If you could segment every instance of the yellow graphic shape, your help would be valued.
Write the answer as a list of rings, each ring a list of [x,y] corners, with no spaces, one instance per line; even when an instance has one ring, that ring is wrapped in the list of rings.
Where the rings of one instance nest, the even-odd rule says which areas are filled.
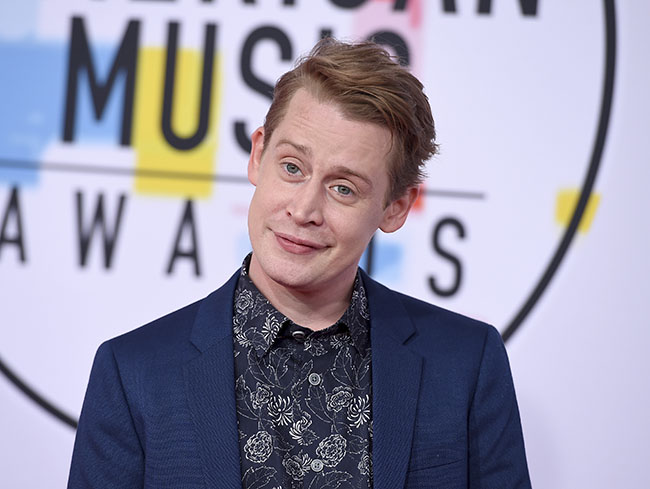
[[[167,142],[162,132],[162,116],[166,61],[166,48],[143,48],[139,52],[134,118],[133,145],[136,155],[135,192],[139,193],[188,197],[209,197],[212,191],[214,180],[205,177],[215,174],[218,127],[218,114],[221,103],[221,73],[218,54],[213,63],[212,93],[208,129],[205,138],[194,148],[187,150],[178,150]],[[203,53],[195,50],[179,49],[177,52],[171,126],[175,134],[180,137],[188,137],[195,133],[198,126],[200,105],[203,64]]]
[[[556,199],[555,219],[557,223],[564,227],[568,227],[578,202],[581,190],[579,189],[563,189],[558,192]],[[578,231],[585,233],[589,231],[598,207],[601,198],[600,194],[592,193],[589,198],[584,212],[578,227]]]

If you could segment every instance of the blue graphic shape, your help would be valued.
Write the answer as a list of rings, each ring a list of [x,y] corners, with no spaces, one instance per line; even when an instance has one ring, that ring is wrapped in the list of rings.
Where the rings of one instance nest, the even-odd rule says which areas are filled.
[[[41,0],[21,0],[19,1],[10,1],[0,2],[0,39],[16,39],[35,34],[37,30],[38,12]]]
[[[403,247],[398,244],[380,241],[375,237],[373,244],[373,252],[372,277],[376,280],[387,283],[396,282],[400,280],[402,274],[403,252]],[[367,272],[368,254],[368,250],[366,249],[361,258],[360,265]]]
[[[236,239],[235,253],[235,260],[243,260],[245,256],[247,256],[252,250],[252,248],[248,234],[249,233],[240,233]]]
[[[62,141],[65,114],[68,53],[69,46],[64,43],[46,43],[29,40],[17,42],[0,41],[0,181],[25,184],[37,184],[43,150],[53,141]],[[99,122],[95,118],[87,72],[81,69],[77,85],[75,127],[72,144],[97,143],[119,144],[123,100],[125,87],[125,77],[122,73],[117,77]],[[111,46],[93,46],[88,33],[96,78],[99,83],[105,83],[119,45]]]
[[[63,44],[45,44],[32,41],[11,42],[1,41],[0,49],[0,180],[22,183],[36,183],[39,172],[31,168],[36,165],[43,150],[50,141],[58,135],[62,121],[61,114],[67,49]],[[25,169],[10,169],[5,164],[15,165]]]
[[[75,130],[73,137],[74,143],[105,143],[119,145],[120,139],[123,103],[126,86],[126,77],[124,71],[118,74],[108,96],[108,100],[99,120],[95,118],[89,79],[86,70],[81,70],[78,76],[76,117],[75,122]],[[104,84],[108,79],[110,69],[119,48],[118,42],[115,46],[92,46],[92,40],[88,39],[91,46],[91,52],[97,83]],[[62,114],[64,114],[65,106],[65,93],[62,93]]]

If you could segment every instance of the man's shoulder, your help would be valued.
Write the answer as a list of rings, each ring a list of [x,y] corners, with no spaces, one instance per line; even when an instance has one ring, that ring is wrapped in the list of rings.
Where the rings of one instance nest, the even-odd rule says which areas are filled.
[[[112,345],[121,348],[126,348],[130,347],[134,348],[143,347],[150,349],[155,346],[167,343],[175,343],[179,340],[185,338],[189,338],[190,333],[199,309],[207,297],[206,297],[180,308],[141,326],[109,340]]]
[[[499,366],[508,365],[503,342],[497,329],[484,322],[390,289],[373,281],[367,289],[371,315],[371,335],[382,344],[380,337],[389,335],[425,361],[424,367],[427,372],[448,373],[443,377],[456,379],[459,385],[473,385],[482,363],[486,357],[498,359]],[[374,317],[380,318],[375,323]]]
[[[485,334],[487,330],[493,328],[488,323],[425,301],[409,295],[394,291],[397,295],[404,306],[409,312],[413,321],[417,324],[424,322],[429,325],[434,325],[438,328],[448,329],[463,335],[472,334]]]
[[[485,342],[488,336],[499,336],[498,331],[491,325],[485,322],[439,306],[391,289],[380,283],[371,279],[365,280],[369,302],[381,302],[383,307],[388,303],[392,303],[394,308],[397,303],[403,310],[401,321],[414,329],[414,339],[429,343],[449,346],[466,347],[470,344],[474,344],[479,347]]]
[[[220,324],[220,317],[232,316],[220,309],[228,309],[232,308],[233,279],[236,274],[223,285],[205,297],[178,309],[135,329],[106,341],[105,345],[121,357],[132,358],[161,357],[172,358],[179,355],[185,356],[189,352],[196,352],[196,346],[200,346],[205,340],[205,333],[215,333],[220,325],[222,330],[229,328],[230,322],[226,325]]]

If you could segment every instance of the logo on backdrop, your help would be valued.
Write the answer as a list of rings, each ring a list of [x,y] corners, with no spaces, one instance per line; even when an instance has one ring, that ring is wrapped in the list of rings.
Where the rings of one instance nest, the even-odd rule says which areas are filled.
[[[376,235],[361,263],[380,282],[497,325],[506,340],[517,330],[545,291],[577,232],[587,232],[599,199],[592,193],[606,137],[613,90],[615,59],[614,0],[572,9],[535,0],[497,1],[340,0],[263,2],[245,0],[226,7],[208,2],[128,2],[124,12],[116,13],[105,3],[89,2],[84,13],[35,2],[39,9],[15,20],[15,32],[0,32],[0,54],[15,70],[0,81],[0,91],[13,94],[0,118],[0,269],[5,280],[21,284],[55,279],[78,286],[82,295],[86,276],[105,285],[104,294],[118,304],[135,279],[155,293],[163,276],[184,287],[207,280],[214,287],[221,280],[208,264],[210,250],[219,249],[229,271],[239,264],[247,245],[242,224],[250,191],[245,172],[250,134],[261,121],[272,95],[274,80],[320,37],[371,38],[381,42],[424,81],[437,122],[442,153],[430,163],[429,178],[405,229],[394,235]],[[23,367],[30,360],[15,350],[0,351],[0,370],[36,403],[72,427],[79,394],[52,392],[45,375]],[[34,299],[34,287],[25,285],[4,296],[3,309],[14,325],[25,321],[24,309]],[[70,324],[69,312],[54,303],[44,309],[48,317],[29,312],[30,324]],[[82,325],[72,323],[69,331],[36,330],[46,344],[48,334],[73,335]],[[99,338],[117,334],[108,318]],[[20,344],[16,331],[2,345]],[[223,240],[231,228],[234,245],[226,247]],[[66,367],[85,383],[73,361]],[[49,19],[47,26],[37,23],[38,17]],[[62,237],[59,245],[46,237]]]

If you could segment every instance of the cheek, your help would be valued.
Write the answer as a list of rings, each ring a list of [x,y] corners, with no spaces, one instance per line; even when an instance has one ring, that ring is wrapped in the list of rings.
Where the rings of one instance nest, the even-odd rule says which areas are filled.
[[[267,168],[265,172],[261,173],[255,193],[258,199],[266,205],[273,205],[273,203],[279,201],[283,192],[283,182],[278,179],[275,175],[269,173]]]
[[[257,185],[249,206],[249,226],[255,224],[261,224],[263,220],[278,215],[285,208],[280,193],[275,190],[273,186],[265,185]]]
[[[339,238],[344,241],[352,248],[364,249],[371,238],[376,229],[374,216],[361,216],[355,215],[353,216],[342,216],[337,219],[337,227]]]
[[[248,216],[248,220],[249,230],[252,230],[262,223],[263,217],[263,212],[265,207],[262,196],[257,186],[249,205]]]

